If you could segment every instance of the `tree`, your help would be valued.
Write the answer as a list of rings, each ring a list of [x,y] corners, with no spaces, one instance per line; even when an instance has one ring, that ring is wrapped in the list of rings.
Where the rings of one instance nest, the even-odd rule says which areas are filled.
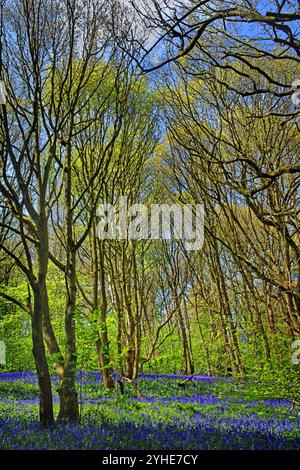
[[[92,116],[83,124],[80,117],[103,82],[107,68],[103,69],[102,80],[96,82],[91,80],[98,62],[102,62],[109,49],[112,57],[114,50],[104,27],[107,10],[104,2],[88,2],[83,9],[80,1],[63,2],[42,0],[38,2],[25,2],[21,0],[17,5],[6,2],[1,4],[2,39],[0,61],[1,79],[5,81],[7,92],[7,104],[1,107],[1,192],[14,219],[8,229],[18,236],[17,246],[9,247],[4,243],[0,247],[26,275],[33,293],[32,334],[33,348],[40,388],[40,417],[43,424],[51,424],[53,420],[51,384],[44,343],[44,339],[51,354],[57,355],[56,370],[60,376],[60,419],[75,421],[79,419],[77,394],[75,388],[76,348],[75,323],[74,318],[76,306],[76,251],[87,235],[84,234],[76,247],[73,222],[74,150],[75,136],[85,128],[90,128],[99,117],[103,104],[99,103]],[[47,291],[47,272],[50,258],[65,273],[66,285],[65,330],[66,347],[63,354],[55,336],[49,314]],[[62,211],[61,200],[66,214],[65,262],[60,262],[49,250],[51,236],[49,220],[53,219],[54,207]],[[21,243],[22,249],[22,259],[16,251]],[[111,147],[108,143],[106,154]],[[90,221],[86,233],[91,227]],[[55,234],[57,227],[52,227]]]

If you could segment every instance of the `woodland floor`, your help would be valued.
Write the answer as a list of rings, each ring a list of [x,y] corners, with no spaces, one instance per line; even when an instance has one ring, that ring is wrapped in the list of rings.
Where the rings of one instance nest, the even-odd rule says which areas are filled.
[[[178,386],[185,376],[141,374],[138,385],[143,394],[143,398],[139,400],[130,386],[126,386],[126,392],[124,396],[105,390],[97,372],[82,373],[78,375],[78,389],[81,405],[82,424],[78,425],[55,425],[49,429],[45,429],[40,426],[37,419],[38,401],[38,389],[34,372],[2,372],[0,376],[0,449],[103,449],[107,450],[144,449],[182,449],[300,449],[300,411],[299,406],[292,407],[292,400],[274,395],[272,384],[260,384],[254,381],[237,381],[202,376],[194,379],[194,383],[184,388]],[[55,411],[58,412],[58,398],[54,382]]]

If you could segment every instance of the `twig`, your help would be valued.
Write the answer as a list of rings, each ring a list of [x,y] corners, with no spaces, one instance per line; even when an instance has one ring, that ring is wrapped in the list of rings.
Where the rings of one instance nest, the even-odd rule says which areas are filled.
[[[187,384],[190,381],[194,387],[195,385],[193,381],[193,377],[200,374],[195,373],[193,374],[189,377],[183,381],[179,383],[178,384],[179,387],[181,387],[185,388]]]

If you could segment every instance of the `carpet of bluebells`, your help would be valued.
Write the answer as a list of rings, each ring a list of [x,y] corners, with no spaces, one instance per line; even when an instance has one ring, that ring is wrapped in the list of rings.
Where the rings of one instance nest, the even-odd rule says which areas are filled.
[[[252,381],[244,382],[203,376],[194,378],[193,384],[189,381],[186,387],[179,386],[185,376],[141,374],[137,384],[144,395],[142,399],[137,398],[133,389],[128,385],[123,397],[117,392],[105,391],[98,372],[78,373],[78,392],[80,399],[81,425],[57,424],[47,429],[42,428],[37,420],[38,408],[38,392],[36,376],[33,372],[2,372],[0,376],[0,449],[101,449],[110,450],[123,449],[170,450],[234,449],[300,449],[300,408],[292,405],[291,400],[269,396],[270,388],[265,389]],[[56,414],[58,411],[58,399],[55,378],[53,389]]]

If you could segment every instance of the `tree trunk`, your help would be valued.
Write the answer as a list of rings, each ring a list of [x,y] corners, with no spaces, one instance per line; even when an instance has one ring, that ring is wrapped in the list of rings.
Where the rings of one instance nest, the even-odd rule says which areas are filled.
[[[101,373],[103,381],[105,387],[110,390],[114,390],[115,386],[112,374],[112,369],[110,366],[110,360],[109,353],[105,348],[105,347],[102,343],[100,336],[96,341],[95,346],[96,344],[96,349],[98,358],[99,366]]]
[[[76,287],[74,291],[75,280],[71,274],[71,284],[69,284],[70,289],[68,302],[66,307],[65,318],[66,349],[63,373],[60,382],[59,390],[60,402],[60,409],[58,417],[58,421],[68,422],[70,421],[75,422],[79,422],[79,414],[78,395],[76,390],[75,377],[77,362],[75,327],[75,322],[74,318]]]
[[[111,390],[114,390],[114,382],[112,374],[113,371],[111,365],[108,330],[107,325],[107,312],[108,310],[106,288],[106,282],[104,264],[104,255],[103,242],[99,240],[99,256],[98,258],[96,249],[97,245],[96,234],[94,231],[95,260],[99,266],[100,293],[101,295],[100,299],[101,304],[100,309],[100,327],[97,333],[98,337],[96,341],[96,347],[100,369],[105,387]],[[99,307],[98,306],[98,271],[94,273],[95,284],[94,282],[94,300],[95,308]]]
[[[205,354],[206,363],[208,375],[212,377],[212,368],[210,358],[210,354],[208,345],[207,345],[205,336],[204,336],[202,327],[199,314],[198,303],[197,294],[196,296],[195,291],[193,287],[193,293],[195,305],[195,310],[196,318],[199,330],[200,337],[202,342]]]
[[[76,298],[77,293],[76,280],[76,247],[74,238],[73,227],[72,193],[71,146],[69,141],[67,153],[67,163],[64,172],[66,219],[66,259],[67,257],[65,279],[67,292],[65,314],[65,328],[66,348],[64,358],[64,368],[59,387],[60,403],[60,409],[58,417],[58,421],[70,422],[78,422],[80,418],[78,398],[75,381],[76,376],[77,356],[76,339],[75,320]]]
[[[48,241],[47,224],[45,215],[43,209],[41,209],[41,216],[40,231],[39,235],[40,241],[36,252],[38,265],[38,276],[35,284],[32,283],[34,302],[33,310],[31,316],[33,353],[37,374],[38,380],[40,401],[39,406],[39,418],[42,425],[47,426],[54,423],[53,402],[51,382],[44,341],[43,328],[43,323],[46,312],[48,308],[48,301],[46,280],[48,265]]]
[[[39,396],[40,400],[39,405],[39,417],[40,421],[43,426],[48,426],[54,423],[53,402],[51,382],[44,344],[43,333],[43,308],[45,304],[45,300],[46,290],[41,288],[41,284],[45,285],[40,278],[39,286],[36,286],[33,291],[34,297],[34,306],[31,319],[32,331],[32,339],[33,349],[32,349],[37,373],[39,390]]]

